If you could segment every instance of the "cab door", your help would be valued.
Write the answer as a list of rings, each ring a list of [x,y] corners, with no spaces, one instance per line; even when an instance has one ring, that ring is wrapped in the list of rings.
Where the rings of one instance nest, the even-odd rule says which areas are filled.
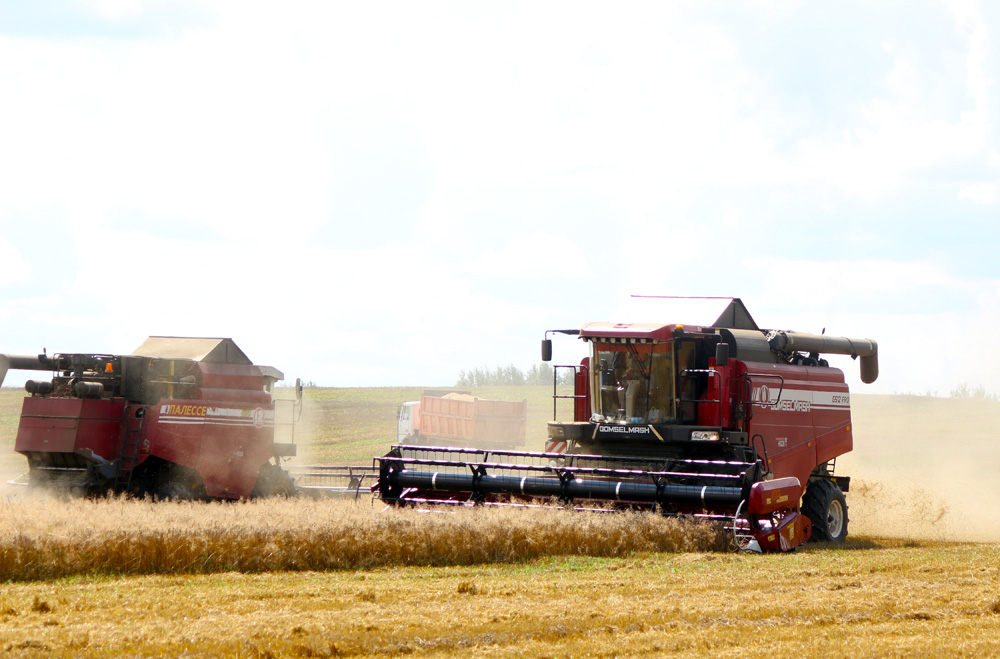
[[[400,443],[404,443],[406,439],[416,434],[419,430],[419,425],[416,421],[419,410],[419,402],[404,402],[401,407],[398,418],[397,441]]]

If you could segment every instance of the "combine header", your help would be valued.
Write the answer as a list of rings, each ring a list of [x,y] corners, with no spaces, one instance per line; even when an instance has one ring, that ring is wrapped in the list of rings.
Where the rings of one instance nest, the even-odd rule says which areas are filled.
[[[273,400],[271,386],[284,376],[276,368],[254,365],[231,339],[151,337],[130,355],[62,354],[27,356],[0,355],[0,383],[9,369],[52,372],[51,380],[28,380],[14,449],[28,458],[27,484],[85,494],[124,493],[183,499],[231,499],[295,493],[293,479],[279,466],[281,459],[296,455],[291,425],[301,403],[301,388],[295,400]],[[288,442],[275,441],[276,404],[287,404]]]
[[[540,453],[400,445],[380,459],[380,497],[390,503],[499,503],[548,497],[581,508],[652,508],[662,512],[719,521],[731,529],[739,546],[766,551],[787,551],[810,539],[841,543],[847,535],[848,518],[845,497],[850,478],[834,475],[835,459],[852,449],[850,397],[842,371],[830,367],[821,354],[842,354],[861,359],[861,379],[868,384],[878,378],[877,347],[875,341],[759,329],[739,298],[633,298],[633,303],[648,307],[642,319],[670,318],[685,322],[592,322],[577,330],[551,330],[542,343],[543,361],[551,360],[551,332],[575,335],[589,344],[589,355],[579,365],[555,367],[556,375],[572,369],[575,392],[553,397],[572,401],[574,420],[549,422],[549,451]]]

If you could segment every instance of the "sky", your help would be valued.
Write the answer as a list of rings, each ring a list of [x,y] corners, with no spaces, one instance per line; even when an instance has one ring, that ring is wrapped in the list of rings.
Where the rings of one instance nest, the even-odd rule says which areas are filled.
[[[226,0],[0,0],[0,353],[129,353],[151,335],[232,337],[252,360],[322,386],[452,385],[461,370],[512,364],[526,370],[538,361],[543,331],[605,320],[631,295],[739,296],[761,327],[873,339],[880,345],[880,378],[865,386],[849,357],[833,357],[856,393],[947,394],[962,384],[1000,394],[1000,353],[990,348],[1000,320],[999,4],[970,1],[751,2],[261,2]],[[579,341],[561,337],[555,344],[556,363],[575,362],[584,354]]]

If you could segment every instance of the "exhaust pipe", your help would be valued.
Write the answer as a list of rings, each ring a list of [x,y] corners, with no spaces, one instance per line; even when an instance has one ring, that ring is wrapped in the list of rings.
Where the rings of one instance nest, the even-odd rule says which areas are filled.
[[[853,359],[861,357],[861,380],[867,384],[873,383],[878,377],[878,364],[877,343],[869,339],[858,339],[772,330],[766,337],[772,351],[785,353],[799,351],[813,353],[837,354],[850,355]]]

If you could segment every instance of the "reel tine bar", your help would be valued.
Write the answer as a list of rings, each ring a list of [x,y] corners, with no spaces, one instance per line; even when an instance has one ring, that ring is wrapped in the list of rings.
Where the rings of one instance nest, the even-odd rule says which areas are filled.
[[[746,473],[756,463],[716,460],[660,460],[636,457],[479,450],[444,447],[420,447],[394,446],[389,454],[380,458],[380,494],[388,502],[441,501],[483,503],[495,503],[504,498],[555,498],[567,506],[578,500],[608,501],[615,505],[650,505],[664,512],[698,514],[732,515],[746,495]]]

